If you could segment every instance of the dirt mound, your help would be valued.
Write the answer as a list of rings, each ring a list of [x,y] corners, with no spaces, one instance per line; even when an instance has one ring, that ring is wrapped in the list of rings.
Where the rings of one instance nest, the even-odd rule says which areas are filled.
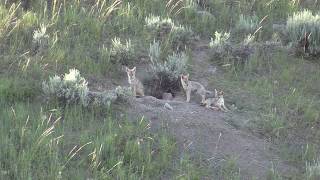
[[[161,100],[151,96],[146,96],[142,98],[133,98],[126,112],[130,117],[135,119],[138,117],[144,116],[151,121],[151,128],[157,129],[166,124],[170,132],[177,140],[181,151],[189,151],[193,155],[201,155],[212,170],[212,173],[229,157],[235,158],[237,164],[240,169],[241,179],[266,179],[269,171],[273,168],[282,175],[290,177],[290,175],[297,174],[298,170],[282,161],[276,152],[276,148],[270,143],[263,139],[257,137],[240,126],[246,121],[246,117],[238,113],[227,113],[219,112],[207,109],[199,105],[200,98],[196,96],[191,96],[191,103],[186,103],[184,93],[178,92],[172,101]],[[190,74],[192,75],[191,79],[199,82],[207,87],[210,79],[218,74],[220,70],[213,66],[210,62],[208,41],[196,42],[193,50]],[[107,89],[114,85],[128,85],[125,73],[122,73],[120,79],[114,84],[106,82],[99,82],[103,89]],[[138,78],[148,76],[144,66],[137,66]],[[164,107],[165,103],[169,103],[173,110]],[[217,87],[208,87],[208,90],[212,90]],[[216,175],[212,174],[213,178]]]
[[[282,174],[287,175],[294,173],[296,170],[282,162],[278,156],[274,155],[272,144],[262,139],[255,137],[249,133],[236,129],[224,120],[230,114],[210,110],[198,105],[197,103],[186,103],[181,98],[177,100],[171,101],[160,100],[150,96],[141,98],[137,98],[132,101],[128,112],[132,117],[143,116],[147,117],[151,122],[151,127],[155,129],[161,127],[162,123],[166,123],[171,134],[176,138],[181,149],[189,151],[193,154],[201,154],[208,162],[211,167],[215,167],[227,157],[235,157],[241,172],[242,179],[250,179],[253,177],[260,179],[265,179],[268,171],[273,167]],[[173,111],[163,107],[167,101],[173,108]]]

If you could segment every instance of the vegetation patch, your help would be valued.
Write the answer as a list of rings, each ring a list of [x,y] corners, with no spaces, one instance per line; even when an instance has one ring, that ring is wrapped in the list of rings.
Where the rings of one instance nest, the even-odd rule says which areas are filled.
[[[0,174],[1,179],[24,179],[28,178],[59,179],[64,179],[70,177],[79,178],[110,179],[118,178],[122,179],[148,179],[159,178],[163,176],[178,177],[182,174],[187,178],[195,178],[199,179],[203,174],[195,165],[192,165],[190,160],[186,157],[176,161],[174,157],[177,152],[177,147],[173,138],[168,136],[163,129],[157,133],[151,131],[149,121],[143,118],[133,122],[125,119],[114,119],[110,113],[111,111],[103,113],[98,109],[86,110],[79,106],[69,107],[65,109],[64,123],[61,123],[59,108],[47,109],[38,104],[17,103],[12,106],[9,106],[1,102],[1,107],[0,114],[2,118],[2,123],[0,135],[1,140],[0,159],[0,165],[1,169]]]
[[[179,154],[176,140],[165,131],[150,131],[150,122],[144,118],[131,121],[113,111],[115,107],[132,96],[130,88],[120,86],[125,80],[120,69],[121,65],[135,66],[146,71],[150,75],[145,78],[146,94],[161,98],[164,92],[169,92],[175,95],[180,89],[179,75],[187,71],[197,76],[197,69],[188,65],[188,61],[201,62],[190,57],[199,57],[205,59],[207,52],[211,61],[217,68],[214,75],[198,78],[210,78],[214,87],[223,87],[226,94],[226,103],[231,104],[234,114],[241,113],[247,117],[245,123],[239,119],[233,119],[233,123],[239,123],[237,127],[269,140],[278,149],[283,159],[295,165],[302,173],[297,179],[319,179],[319,104],[319,67],[318,62],[305,61],[306,56],[319,57],[320,29],[319,1],[267,0],[252,1],[244,0],[169,0],[96,0],[92,1],[80,0],[28,0],[14,1],[0,0],[0,157],[0,179],[146,179],[202,179],[207,177],[206,170],[196,158],[188,158],[188,154]],[[237,165],[236,159],[227,159],[213,174],[222,179],[240,179],[242,174]],[[281,45],[280,39],[292,46],[297,54],[302,54],[301,58],[291,57],[291,52]],[[280,179],[281,175],[273,167],[270,171],[270,179]],[[273,27],[283,28],[280,33],[273,31]],[[91,86],[102,91],[90,91]],[[110,103],[116,100],[121,103]],[[192,54],[187,53],[191,48]]]
[[[188,56],[184,52],[178,53],[174,53],[168,56],[164,59],[161,58],[161,48],[159,42],[155,42],[150,44],[149,53],[149,57],[151,62],[150,65],[150,72],[152,75],[150,79],[146,79],[146,83],[151,92],[151,96],[152,95],[158,98],[161,98],[163,93],[168,92],[172,93],[177,92],[180,88],[180,74],[186,73]]]
[[[119,64],[129,66],[127,65],[133,66],[134,61],[135,63],[138,63],[133,60],[135,60],[135,55],[134,48],[132,44],[130,39],[125,41],[125,44],[121,42],[122,41],[118,38],[116,36],[113,40],[112,38],[112,45],[110,54],[111,58],[111,61],[116,64]]]
[[[171,47],[176,50],[182,50],[185,46],[189,44],[193,38],[194,37],[193,32],[189,27],[183,27],[185,26],[175,24],[172,19],[168,18],[161,18],[158,16],[150,15],[150,16],[146,18],[146,26],[152,38],[156,39],[158,41],[168,41],[171,43]]]
[[[320,103],[316,97],[314,89],[317,85],[316,75],[318,76],[317,70],[320,66],[304,62],[302,59],[289,57],[286,52],[281,50],[271,53],[262,54],[257,51],[246,64],[242,71],[236,71],[231,67],[225,67],[225,73],[212,82],[217,86],[223,86],[233,90],[225,92],[229,95],[229,103],[233,103],[237,107],[236,111],[248,114],[249,121],[246,121],[245,125],[238,122],[233,122],[238,126],[248,128],[255,133],[267,137],[275,144],[279,145],[282,157],[295,164],[300,164],[302,168],[305,167],[305,162],[310,163],[318,158],[318,131],[313,129],[318,126],[317,123],[320,116],[316,107]],[[306,72],[310,72],[308,76],[304,76]]]
[[[309,53],[314,56],[319,56],[320,50],[320,14],[314,14],[310,11],[309,10],[305,10],[293,14],[293,15],[288,18],[286,27],[287,33],[287,35],[292,43],[296,44],[298,52]]]

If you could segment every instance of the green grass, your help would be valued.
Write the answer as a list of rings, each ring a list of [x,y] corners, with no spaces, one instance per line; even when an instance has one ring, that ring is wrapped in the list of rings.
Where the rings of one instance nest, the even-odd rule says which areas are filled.
[[[147,39],[142,38],[146,32],[144,25],[145,17],[152,12],[165,17],[165,4],[160,1],[142,1],[115,3],[108,1],[98,1],[94,4],[77,3],[78,1],[69,1],[65,4],[58,1],[53,1],[51,17],[47,16],[48,10],[43,10],[47,5],[42,1],[32,1],[31,11],[25,12],[15,4],[0,5],[0,14],[3,19],[0,23],[1,29],[1,55],[0,84],[1,132],[0,179],[63,179],[71,177],[75,179],[89,178],[106,179],[159,179],[165,177],[170,177],[176,179],[199,179],[205,175],[204,168],[199,168],[195,160],[189,159],[187,153],[179,158],[176,141],[163,129],[153,133],[150,129],[149,121],[143,118],[133,122],[125,119],[115,118],[111,112],[102,108],[85,108],[78,106],[68,106],[64,108],[45,104],[38,98],[42,96],[41,82],[51,74],[62,74],[71,68],[76,67],[86,75],[92,75],[98,78],[118,76],[119,63],[111,61],[111,41],[115,36],[124,39],[131,39],[140,54],[149,43]],[[47,40],[41,39],[36,44],[32,36],[34,31],[43,26],[47,28],[43,35]],[[18,21],[15,27],[9,24],[14,20]],[[135,57],[129,61],[139,62]]]
[[[180,160],[176,160],[177,148],[175,141],[163,130],[156,132],[150,131],[150,122],[143,118],[133,121],[129,121],[125,119],[115,119],[110,112],[104,111],[97,109],[84,109],[77,106],[67,107],[64,113],[63,123],[61,117],[62,112],[58,109],[53,109],[44,107],[36,103],[31,104],[27,103],[16,103],[10,106],[1,101],[1,109],[0,114],[2,118],[0,158],[0,175],[1,179],[26,179],[30,178],[51,179],[55,179],[72,177],[76,179],[88,178],[107,179],[158,179],[161,177],[176,177],[183,176],[187,179],[198,179],[204,175],[187,157]]]
[[[1,81],[0,86],[0,100],[5,101],[8,103],[18,101],[25,101],[29,99],[33,99],[34,98],[40,94],[39,86],[41,85],[36,82],[36,81],[29,78],[21,77],[1,77],[0,80]]]
[[[163,129],[158,132],[152,132],[147,128],[148,120],[142,119],[133,122],[128,120],[114,117],[114,112],[97,108],[93,109],[69,105],[64,111],[58,107],[45,104],[42,100],[41,82],[47,79],[49,75],[62,74],[73,68],[79,69],[84,77],[93,77],[99,80],[109,78],[118,80],[121,67],[119,61],[111,61],[112,38],[119,37],[122,41],[130,39],[134,48],[134,54],[129,58],[130,65],[141,64],[140,57],[147,55],[150,43],[156,38],[145,25],[145,18],[151,14],[165,18],[171,18],[175,23],[191,29],[195,37],[211,38],[215,31],[224,32],[233,31],[240,14],[248,16],[255,12],[259,20],[268,15],[261,31],[257,35],[257,40],[270,40],[272,33],[272,23],[285,22],[286,18],[301,9],[307,7],[314,11],[319,9],[319,3],[314,5],[306,4],[298,5],[289,0],[277,1],[266,0],[249,2],[244,0],[237,1],[229,0],[222,4],[220,0],[211,0],[202,6],[190,0],[166,3],[162,0],[133,0],[113,1],[109,0],[81,1],[76,0],[64,1],[53,0],[52,11],[47,10],[46,1],[32,0],[29,11],[24,11],[22,7],[4,0],[0,0],[0,115],[1,119],[0,134],[0,179],[32,179],[36,178],[63,179],[70,177],[80,180],[84,177],[102,179],[158,179],[163,176],[175,179],[198,179],[207,175],[206,170],[197,159],[191,158],[186,153],[179,160],[177,142]],[[269,139],[280,148],[280,153],[284,159],[306,171],[306,177],[311,177],[318,166],[317,162],[319,143],[319,87],[319,64],[290,56],[283,52],[279,52],[273,55],[255,54],[241,72],[228,69],[212,80],[213,84],[226,92],[226,100],[228,104],[234,104],[237,108],[236,112],[244,114],[249,120],[248,124],[237,124]],[[164,50],[163,56],[171,54],[178,45],[182,47],[187,46],[187,53],[189,61],[191,56],[188,32],[171,33],[160,43]],[[228,179],[237,179],[241,176],[236,165],[236,160],[231,158],[218,171],[219,176]],[[33,32],[42,26],[46,27],[45,39],[37,44],[33,38]],[[271,171],[271,180],[280,178],[275,171]],[[59,117],[63,117],[63,122],[59,120],[54,123]]]
[[[265,56],[260,54],[255,54],[247,63],[244,70],[240,72],[231,67],[227,67],[225,72],[213,79],[211,83],[219,88],[223,88],[226,92],[226,101],[230,104],[234,104],[237,108],[236,112],[243,114],[248,118],[246,124],[242,124],[242,121],[232,120],[237,126],[248,129],[271,140],[275,144],[279,146],[283,159],[288,161],[297,166],[304,168],[305,162],[309,162],[317,159],[319,153],[318,148],[319,138],[318,124],[320,117],[319,107],[320,103],[317,91],[319,87],[319,64],[302,59],[289,56],[284,51],[279,51],[269,56]]]
[[[237,160],[235,157],[227,157],[222,164],[219,170],[218,169],[217,177],[219,177],[219,179],[232,180],[239,180],[241,179],[241,175],[240,168],[238,168],[237,163],[236,164]]]

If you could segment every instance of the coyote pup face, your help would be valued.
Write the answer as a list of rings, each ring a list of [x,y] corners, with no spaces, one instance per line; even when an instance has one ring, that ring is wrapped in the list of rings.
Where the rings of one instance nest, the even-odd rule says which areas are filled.
[[[206,108],[210,108],[214,110],[220,110],[225,112],[229,111],[226,107],[224,103],[224,96],[223,98],[224,92],[222,91],[217,91],[215,88],[215,98],[210,98],[206,99],[204,103],[206,106]]]
[[[191,81],[189,79],[189,74],[186,75],[182,74],[180,75],[181,79],[181,82],[182,86],[186,93],[187,98],[186,102],[189,102],[190,100],[191,92],[195,92],[201,96],[201,104],[203,104],[205,100],[206,94],[211,94],[211,92],[206,90],[204,86],[200,83],[199,82]]]
[[[126,66],[126,71],[128,76],[128,80],[129,84],[133,83],[135,80],[136,67],[135,67],[131,69],[127,67]]]
[[[133,94],[136,96],[144,96],[144,89],[143,85],[137,77],[136,79],[136,67],[135,67],[131,69],[127,67],[126,66],[126,70],[128,78],[128,82],[133,91]]]
[[[216,93],[218,98],[219,99],[223,99],[224,92],[222,91],[220,91]],[[216,91],[216,90],[215,89],[215,91]]]
[[[189,74],[185,75],[181,74],[181,82],[184,89],[186,89],[187,86],[189,81]]]

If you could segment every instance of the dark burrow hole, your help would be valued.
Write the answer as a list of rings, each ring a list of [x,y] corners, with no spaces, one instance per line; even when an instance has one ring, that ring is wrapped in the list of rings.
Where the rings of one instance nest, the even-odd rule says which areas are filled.
[[[171,97],[174,98],[181,88],[180,81],[178,80],[170,81],[169,79],[163,78],[147,78],[143,80],[143,84],[145,89],[145,94],[149,96],[152,96],[158,99],[163,99],[164,92],[165,93],[169,93],[173,96]]]

